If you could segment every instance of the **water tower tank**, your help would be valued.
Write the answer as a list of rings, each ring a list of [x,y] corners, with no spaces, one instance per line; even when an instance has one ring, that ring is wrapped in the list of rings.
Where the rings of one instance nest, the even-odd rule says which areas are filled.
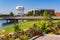
[[[18,12],[18,14],[23,15],[24,13],[24,7],[22,6],[17,6],[16,9]]]

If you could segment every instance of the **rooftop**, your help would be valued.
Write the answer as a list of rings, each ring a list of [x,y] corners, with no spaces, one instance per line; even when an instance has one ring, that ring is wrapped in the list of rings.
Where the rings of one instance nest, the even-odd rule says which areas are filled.
[[[55,14],[56,16],[60,16],[60,12],[56,12]]]

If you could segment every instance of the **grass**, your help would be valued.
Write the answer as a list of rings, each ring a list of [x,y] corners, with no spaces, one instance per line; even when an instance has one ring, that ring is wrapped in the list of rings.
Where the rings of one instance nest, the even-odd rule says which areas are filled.
[[[2,34],[7,34],[11,32],[14,32],[14,29],[13,26],[9,26],[10,27],[2,28],[0,29],[1,30],[0,35],[2,35]],[[5,30],[5,32],[2,32],[2,30]],[[1,29],[3,29],[1,30]]]
[[[25,22],[19,23],[18,24],[21,28],[22,29],[26,29],[33,26],[34,23],[38,23],[40,21],[29,21]]]
[[[11,33],[9,32],[14,32],[14,30],[13,26],[8,26],[10,27],[4,28],[5,32],[4,34]]]

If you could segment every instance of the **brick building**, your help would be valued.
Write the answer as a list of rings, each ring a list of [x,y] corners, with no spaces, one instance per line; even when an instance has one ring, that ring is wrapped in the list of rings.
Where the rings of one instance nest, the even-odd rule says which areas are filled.
[[[41,16],[40,15],[42,16],[45,10],[46,11],[48,12],[46,13],[53,15],[51,16],[55,16],[55,10],[53,9],[31,9],[33,10],[29,10],[28,12],[32,12],[33,14]]]
[[[57,16],[60,16],[60,12],[55,12],[56,17]]]

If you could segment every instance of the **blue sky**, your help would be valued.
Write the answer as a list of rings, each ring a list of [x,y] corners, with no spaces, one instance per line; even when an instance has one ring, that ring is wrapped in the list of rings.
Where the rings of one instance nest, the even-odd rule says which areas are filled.
[[[25,10],[25,14],[27,11],[27,10],[32,9],[38,9],[36,8],[41,9],[54,9],[59,12],[60,10],[60,0],[0,0],[0,13],[7,14],[12,11],[15,13],[13,14],[17,14],[16,7],[16,6],[20,6],[18,5],[23,6],[24,6]]]

